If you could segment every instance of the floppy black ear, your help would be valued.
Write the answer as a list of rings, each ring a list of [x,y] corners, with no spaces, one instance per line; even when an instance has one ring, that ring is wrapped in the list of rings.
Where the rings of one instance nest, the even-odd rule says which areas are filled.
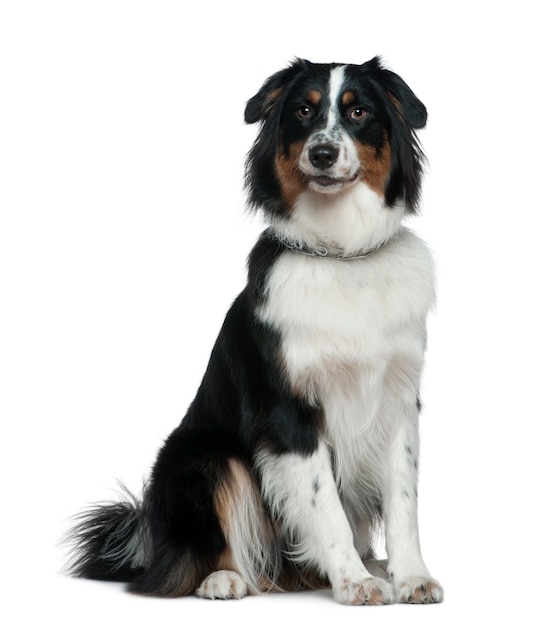
[[[267,79],[258,93],[251,98],[247,103],[245,111],[245,119],[246,123],[251,124],[267,118],[272,112],[288,88],[294,80],[310,62],[304,60],[296,59],[291,66],[274,74]]]
[[[425,107],[401,77],[384,67],[380,57],[375,57],[363,65],[366,69],[370,71],[372,78],[380,89],[382,89],[386,96],[391,98],[391,102],[401,117],[411,129],[418,129],[422,128],[426,125],[427,117],[427,111]]]
[[[413,92],[401,77],[389,70],[384,69],[382,72],[389,91],[396,100],[398,104],[398,109],[400,114],[412,129],[419,129],[425,127],[427,120],[427,110],[423,103],[417,98]]]

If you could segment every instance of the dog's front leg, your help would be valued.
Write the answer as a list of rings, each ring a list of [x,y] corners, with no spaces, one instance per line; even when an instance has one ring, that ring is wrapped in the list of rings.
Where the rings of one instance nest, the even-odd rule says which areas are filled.
[[[441,602],[443,598],[443,590],[437,581],[432,578],[421,556],[417,514],[417,486],[419,441],[418,432],[418,407],[412,403],[411,411],[404,411],[394,429],[389,446],[387,462],[387,474],[383,494],[383,509],[386,532],[386,544],[389,561],[388,570],[394,584],[398,602],[425,603]]]
[[[392,586],[382,579],[371,576],[362,562],[354,546],[353,535],[340,501],[332,472],[328,449],[321,442],[313,454],[305,455],[298,453],[275,454],[265,453],[260,455],[258,461],[263,494],[276,519],[280,521],[288,537],[293,558],[300,562],[315,565],[330,581],[335,599],[343,604],[384,604],[392,602],[394,598]]]

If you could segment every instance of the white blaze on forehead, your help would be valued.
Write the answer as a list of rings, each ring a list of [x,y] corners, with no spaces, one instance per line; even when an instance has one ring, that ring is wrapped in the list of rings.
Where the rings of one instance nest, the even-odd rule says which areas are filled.
[[[327,185],[323,187],[316,181],[309,181],[310,188],[324,194],[333,193],[342,188],[344,184],[354,182],[361,168],[355,142],[343,126],[340,113],[341,101],[341,96],[344,90],[346,65],[341,65],[330,70],[327,87],[328,107],[324,113],[324,119],[322,127],[318,127],[306,140],[298,161],[300,171],[310,178],[322,175],[321,169],[311,161],[311,151],[314,147],[323,144],[330,144],[337,149],[337,156],[332,165],[325,169],[325,177],[334,179],[339,187]]]
[[[330,70],[329,85],[329,95],[330,105],[327,123],[327,131],[333,129],[339,118],[339,101],[343,83],[344,83],[345,71],[345,66],[339,66]]]

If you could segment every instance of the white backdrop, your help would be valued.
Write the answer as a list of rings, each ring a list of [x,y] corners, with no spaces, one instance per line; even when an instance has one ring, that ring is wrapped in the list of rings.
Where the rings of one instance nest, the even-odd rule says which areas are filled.
[[[0,5],[0,350],[2,599],[0,613],[11,614],[9,624],[31,624],[49,617],[57,624],[182,624],[190,620],[230,619],[242,624],[293,620],[417,624],[487,623],[498,616],[530,622],[538,609],[539,516],[536,507],[539,491],[539,258],[539,56],[533,4],[528,1],[384,2],[240,2],[6,1]],[[179,421],[196,390],[225,311],[243,285],[245,260],[262,224],[243,212],[242,165],[256,129],[243,126],[243,107],[266,77],[298,56],[318,61],[362,62],[381,53],[390,67],[402,75],[429,109],[429,125],[420,135],[430,162],[425,180],[422,215],[410,223],[436,251],[440,303],[430,322],[430,340],[423,395],[420,513],[423,551],[430,568],[447,590],[442,606],[349,608],[334,604],[326,592],[247,598],[240,602],[146,599],[125,594],[120,586],[67,579],[59,574],[65,553],[57,545],[68,518],[88,502],[113,497],[117,478],[137,492],[164,438]]]

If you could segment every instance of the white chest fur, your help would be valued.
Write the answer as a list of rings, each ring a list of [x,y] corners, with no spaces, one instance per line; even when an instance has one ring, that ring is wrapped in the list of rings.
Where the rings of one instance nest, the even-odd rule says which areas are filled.
[[[369,430],[383,438],[398,403],[415,403],[423,360],[425,324],[426,316],[434,301],[433,267],[431,256],[425,244],[409,230],[401,229],[397,236],[383,248],[364,260],[344,261],[308,257],[289,252],[283,253],[269,276],[265,303],[258,312],[260,317],[279,331],[282,338],[281,350],[292,388],[310,402],[323,408],[326,424],[328,441],[337,458],[337,473],[341,475],[340,466],[350,466],[358,452],[359,438]],[[376,437],[372,437],[370,445],[375,450],[379,445]]]

